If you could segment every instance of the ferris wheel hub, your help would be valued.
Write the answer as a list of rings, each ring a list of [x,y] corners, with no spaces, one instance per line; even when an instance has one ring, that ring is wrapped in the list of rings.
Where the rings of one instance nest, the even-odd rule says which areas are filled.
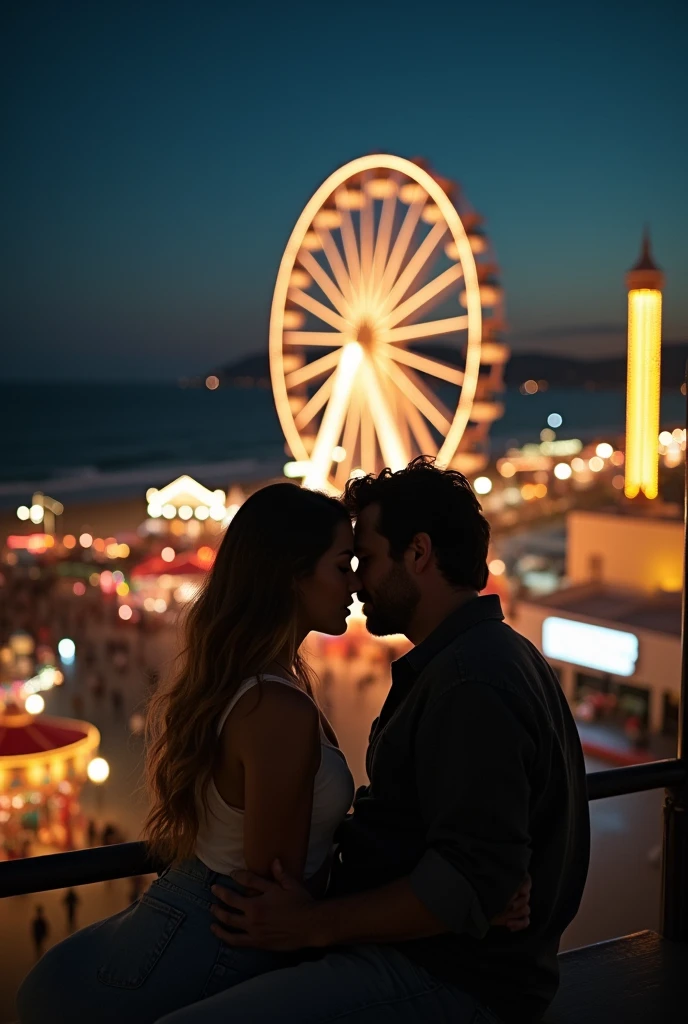
[[[358,327],[356,339],[365,350],[368,350],[372,348],[375,342],[375,330],[373,325],[369,322],[364,320]]]

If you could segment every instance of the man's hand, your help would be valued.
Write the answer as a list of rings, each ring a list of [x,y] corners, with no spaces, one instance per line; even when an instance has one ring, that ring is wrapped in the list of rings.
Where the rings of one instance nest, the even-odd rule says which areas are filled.
[[[530,894],[532,886],[532,879],[527,874],[524,881],[514,895],[504,911],[490,921],[491,926],[501,926],[506,927],[513,932],[524,930],[530,924]]]
[[[317,932],[315,916],[316,902],[303,885],[285,873],[277,859],[272,868],[274,881],[264,879],[247,871],[235,871],[232,876],[237,882],[252,892],[251,896],[243,896],[220,885],[211,887],[213,892],[225,905],[240,913],[234,913],[214,904],[210,910],[217,921],[210,928],[224,942],[233,947],[247,947],[278,951],[288,951],[321,944]],[[228,932],[223,925],[233,928],[241,928],[241,932]]]

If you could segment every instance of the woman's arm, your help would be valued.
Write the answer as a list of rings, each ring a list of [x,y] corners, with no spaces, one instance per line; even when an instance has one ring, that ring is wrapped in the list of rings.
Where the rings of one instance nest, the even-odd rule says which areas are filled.
[[[306,861],[311,821],[314,779],[320,764],[321,750],[318,709],[304,693],[274,681],[264,680],[261,684],[260,698],[247,703],[251,692],[236,706],[239,713],[230,730],[223,731],[223,743],[231,744],[231,756],[222,757],[223,763],[230,764],[238,758],[243,769],[244,787],[244,855],[248,869],[269,878],[274,859],[278,857],[295,877],[302,878]]]

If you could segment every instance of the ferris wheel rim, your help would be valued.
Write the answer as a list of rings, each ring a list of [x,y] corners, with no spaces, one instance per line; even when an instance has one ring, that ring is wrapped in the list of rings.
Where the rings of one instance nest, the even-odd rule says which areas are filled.
[[[269,331],[269,356],[271,380],[277,413],[287,442],[294,458],[308,462],[310,456],[291,411],[284,367],[284,321],[290,278],[302,249],[305,237],[317,214],[336,190],[356,175],[377,169],[399,173],[422,187],[438,208],[455,243],[465,284],[467,333],[465,366],[459,399],[447,432],[438,448],[436,462],[439,467],[447,466],[455,453],[469,421],[478,381],[482,335],[482,307],[476,263],[466,231],[458,211],[445,191],[429,172],[412,161],[392,154],[377,153],[356,158],[339,167],[326,178],[307,202],[294,226],[281,259],[272,300]],[[333,309],[332,318],[339,317]]]

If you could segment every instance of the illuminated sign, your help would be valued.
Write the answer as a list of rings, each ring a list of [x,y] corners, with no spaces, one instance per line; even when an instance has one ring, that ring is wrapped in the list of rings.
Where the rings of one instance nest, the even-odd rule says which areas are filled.
[[[633,676],[638,656],[638,639],[634,634],[588,623],[555,617],[549,617],[544,620],[542,628],[542,649],[546,657],[620,676]]]

